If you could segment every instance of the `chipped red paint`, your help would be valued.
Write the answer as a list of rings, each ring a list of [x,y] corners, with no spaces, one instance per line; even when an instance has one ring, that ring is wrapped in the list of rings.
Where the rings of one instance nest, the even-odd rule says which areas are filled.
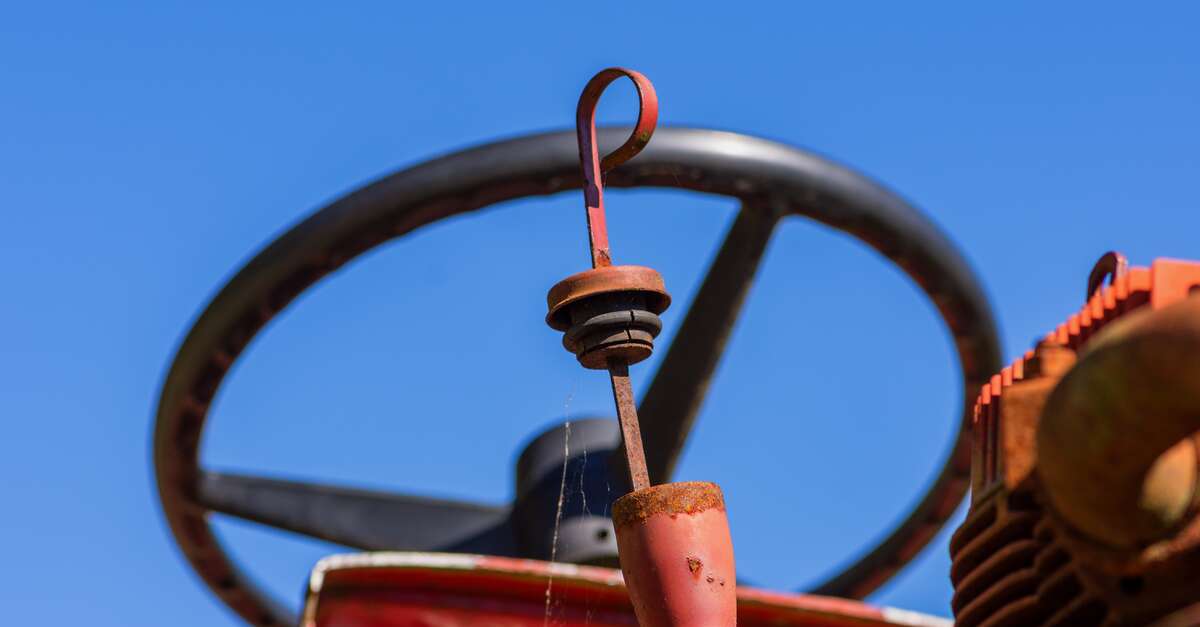
[[[583,190],[585,199],[591,256],[593,269],[611,265],[611,256],[608,239],[603,198],[603,175],[640,152],[647,144],[656,127],[658,114],[657,96],[653,86],[645,76],[638,72],[623,68],[608,68],[598,73],[587,83],[578,102],[576,122],[581,167],[584,180]],[[635,84],[639,97],[639,116],[633,132],[624,144],[601,160],[598,155],[595,121],[595,111],[601,95],[608,85],[622,76],[628,77]]]
[[[612,569],[483,556],[418,553],[369,553],[326,558],[313,570],[302,627],[461,627],[485,625],[492,627],[617,627],[637,624],[620,572]],[[905,611],[872,607],[856,601],[827,597],[778,593],[740,587],[737,596],[737,617],[740,627],[882,627],[889,626],[950,627],[950,621]]]
[[[620,554],[621,567],[640,627],[730,627],[737,622],[736,576],[733,548],[721,490],[716,484],[703,482],[683,482],[665,484],[635,491],[620,498],[613,504],[613,517]]]

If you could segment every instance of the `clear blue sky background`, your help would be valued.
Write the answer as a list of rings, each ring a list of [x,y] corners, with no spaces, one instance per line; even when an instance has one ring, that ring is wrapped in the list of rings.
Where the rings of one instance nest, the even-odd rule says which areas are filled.
[[[187,569],[163,524],[153,484],[148,442],[159,384],[179,340],[209,297],[238,266],[282,229],[344,192],[395,169],[486,140],[571,125],[578,90],[594,71],[615,63],[641,69],[658,85],[664,123],[717,127],[770,137],[819,151],[869,174],[924,208],[962,247],[994,302],[1009,358],[1079,305],[1086,273],[1099,253],[1116,247],[1141,264],[1157,256],[1200,257],[1198,5],[1144,7],[1023,3],[1004,7],[843,4],[831,9],[803,3],[608,3],[567,7],[549,4],[355,3],[352,8],[288,3],[25,4],[0,10],[0,387],[2,486],[0,603],[10,624],[201,625],[235,624]],[[503,502],[512,492],[511,462],[525,438],[565,416],[611,411],[604,377],[580,370],[541,321],[545,288],[586,263],[579,197],[570,195],[512,204],[440,225],[377,250],[303,296],[251,348],[218,399],[203,458],[213,467]],[[795,219],[777,233],[679,474],[722,482],[728,494],[741,574],[773,588],[815,582],[898,519],[941,462],[960,391],[947,334],[912,284],[863,245]],[[612,194],[610,219],[617,260],[657,266],[681,305],[687,303],[735,207],[728,200],[643,190]],[[256,576],[296,604],[308,567],[337,548],[237,523],[218,527]],[[872,601],[948,614],[946,534]],[[499,307],[504,331],[479,338],[459,300],[465,292]],[[633,90],[623,85],[602,105],[602,121],[630,122]],[[635,368],[635,385],[644,388],[651,364]],[[665,315],[669,335],[683,306]],[[435,417],[415,432],[414,416]]]

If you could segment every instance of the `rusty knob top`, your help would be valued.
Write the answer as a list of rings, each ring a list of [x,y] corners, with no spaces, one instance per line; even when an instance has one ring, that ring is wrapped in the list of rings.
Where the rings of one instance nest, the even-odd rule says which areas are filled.
[[[671,300],[660,274],[651,268],[631,265],[599,267],[572,275],[553,286],[547,294],[548,313],[546,317],[547,325],[556,330],[565,331],[572,326],[570,306],[597,296],[627,293],[642,294],[646,298],[646,310],[656,315],[666,310],[670,304]]]
[[[628,365],[645,360],[653,353],[653,341],[663,327],[658,316],[669,306],[670,298],[664,288],[661,276],[653,269],[637,266],[602,266],[569,277],[554,286],[547,295],[548,311],[546,323],[556,330],[565,331],[562,345],[576,356],[582,366],[591,369],[607,369],[611,361],[616,360]]]
[[[617,499],[613,505],[613,520],[616,527],[624,527],[644,522],[651,517],[658,515],[675,516],[697,514],[710,509],[725,509],[723,493],[717,483],[694,481],[663,484],[629,493]]]

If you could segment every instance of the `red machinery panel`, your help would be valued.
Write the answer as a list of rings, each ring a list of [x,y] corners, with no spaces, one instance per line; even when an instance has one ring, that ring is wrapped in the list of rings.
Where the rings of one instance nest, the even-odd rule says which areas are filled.
[[[333,556],[320,561],[312,572],[304,614],[303,627],[582,627],[609,627],[637,625],[620,570],[518,559],[453,554],[384,552]],[[855,601],[828,597],[776,593],[738,586],[738,624],[742,627],[844,627],[899,626],[950,627],[952,621],[907,611],[869,606]]]

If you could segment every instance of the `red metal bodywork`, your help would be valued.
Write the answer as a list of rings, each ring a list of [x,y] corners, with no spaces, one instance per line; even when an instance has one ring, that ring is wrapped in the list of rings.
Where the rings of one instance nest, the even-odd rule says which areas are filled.
[[[1200,434],[1197,356],[1200,352],[1200,263],[1158,258],[1148,267],[1130,267],[1122,254],[1107,253],[1088,277],[1089,296],[1082,308],[1045,336],[1035,349],[1002,370],[983,386],[975,406],[971,509],[951,541],[953,608],[959,627],[1199,625],[1200,571],[1200,492],[1197,487]]]
[[[412,553],[367,553],[329,557],[318,563],[311,576],[302,627],[585,627],[611,627],[637,625],[620,570],[529,560],[456,554]],[[951,627],[948,620],[890,608],[878,608],[847,599],[776,593],[740,586],[737,593],[737,616],[740,627],[883,627],[888,626]]]

